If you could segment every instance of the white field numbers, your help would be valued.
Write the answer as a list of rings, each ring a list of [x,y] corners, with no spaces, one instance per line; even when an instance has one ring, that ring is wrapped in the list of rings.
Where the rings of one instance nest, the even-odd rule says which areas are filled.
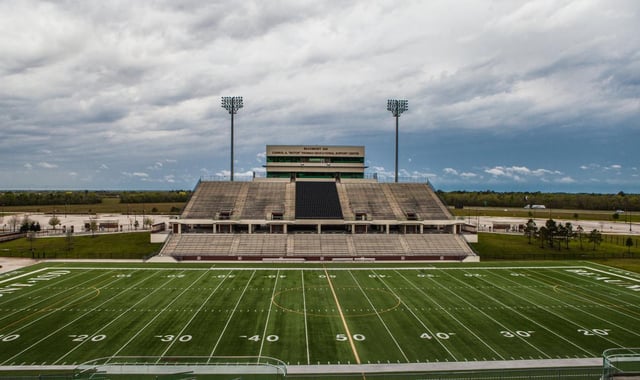
[[[529,331],[519,330],[515,331],[503,330],[504,331],[500,331],[500,333],[503,337],[508,338],[517,338],[515,337],[524,338],[528,338],[532,336],[532,334],[536,331]]]
[[[259,335],[255,335],[251,336],[243,335],[244,336],[240,336],[240,338],[255,342],[260,342],[261,340],[261,336]],[[275,342],[279,341],[279,336],[277,335],[272,334],[265,337],[266,342]]]
[[[425,339],[429,340],[434,339],[447,340],[451,338],[451,337],[455,335],[455,333],[452,333],[438,332],[434,334],[430,334],[425,332],[426,333],[421,334],[420,337],[421,339]]]
[[[20,336],[19,334],[15,334],[5,335],[0,334],[0,342],[9,342],[14,341],[20,338]]]
[[[80,334],[78,335],[69,335],[73,342],[99,342],[105,339],[106,339],[107,336],[103,334],[96,335],[92,336],[88,334]]]
[[[610,329],[599,329],[595,328],[597,329],[578,329],[577,331],[583,335],[586,336],[605,336],[609,335]]]
[[[184,343],[192,340],[192,336],[190,335],[183,335],[179,336],[173,335],[156,335],[155,338],[158,338],[160,341],[165,342],[171,342],[176,341]]]
[[[353,340],[358,341],[363,341],[367,338],[362,334],[353,334],[352,336]],[[336,336],[336,340],[339,341],[346,341],[348,340],[348,336],[345,334],[337,334]]]

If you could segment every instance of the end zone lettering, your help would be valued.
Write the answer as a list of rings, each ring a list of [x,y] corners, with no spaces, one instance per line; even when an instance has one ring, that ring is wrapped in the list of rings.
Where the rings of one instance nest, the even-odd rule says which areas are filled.
[[[615,285],[626,288],[630,290],[640,292],[640,284],[629,282],[627,278],[623,277],[625,279],[618,278],[614,278],[598,273],[583,269],[566,269],[567,273],[568,272],[574,273],[578,275],[588,277],[598,281],[602,281],[602,282]]]
[[[11,284],[0,288],[0,298],[6,294],[11,294],[21,289],[32,286],[40,282],[44,281],[48,281],[70,273],[70,271],[66,270],[57,270],[39,274],[38,276],[30,278],[23,282]]]

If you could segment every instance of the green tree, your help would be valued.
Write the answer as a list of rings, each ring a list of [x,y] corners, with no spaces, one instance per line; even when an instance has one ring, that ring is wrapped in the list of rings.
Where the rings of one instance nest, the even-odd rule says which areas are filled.
[[[96,232],[98,228],[98,224],[96,220],[92,218],[89,224],[89,228],[92,234],[92,236],[95,236],[95,232]]]
[[[600,244],[601,243],[603,238],[602,237],[601,233],[595,229],[589,233],[588,238],[589,242],[593,244],[593,248],[594,252],[596,250],[596,246]]]
[[[547,232],[547,239],[551,248],[555,247],[554,246],[554,240],[558,233],[558,226],[556,222],[552,219],[548,219],[545,224],[545,225]]]
[[[546,226],[543,226],[539,228],[538,233],[538,238],[540,242],[540,247],[543,248],[545,247],[545,241],[547,241],[548,237],[548,230]]]
[[[633,239],[631,237],[627,237],[625,244],[628,249],[628,254],[630,254],[630,250],[634,243],[633,244]]]
[[[579,225],[576,229],[576,235],[577,233],[581,251],[583,248],[583,244],[582,237],[584,232],[584,228],[583,227]]]
[[[55,232],[56,229],[56,226],[61,224],[60,220],[58,217],[54,216],[49,219],[48,224],[51,225]]]
[[[535,222],[533,219],[529,219],[525,227],[524,231],[525,235],[528,239],[528,244],[532,244],[532,239],[535,235],[537,231],[537,227]]]

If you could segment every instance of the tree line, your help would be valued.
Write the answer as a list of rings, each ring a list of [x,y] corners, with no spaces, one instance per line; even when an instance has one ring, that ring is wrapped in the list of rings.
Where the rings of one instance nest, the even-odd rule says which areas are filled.
[[[528,205],[543,205],[547,208],[558,209],[606,210],[640,211],[640,194],[627,194],[622,191],[616,194],[572,193],[513,192],[473,191],[457,191],[445,192],[438,189],[438,194],[445,203],[456,208],[473,207],[515,207],[522,208]]]
[[[96,192],[84,191],[56,191],[46,192],[24,191],[8,191],[0,193],[0,206],[21,206],[44,205],[84,204],[98,204],[102,202],[102,196]]]
[[[191,191],[178,190],[176,191],[129,191],[117,193],[120,199],[120,203],[171,203],[186,202],[189,198],[191,194]]]
[[[86,205],[102,203],[104,197],[119,198],[120,203],[175,203],[186,202],[191,195],[191,191],[177,190],[179,191],[124,191],[120,192],[106,191],[51,191],[47,192],[25,191],[12,191],[0,192],[0,206],[34,206],[57,205]]]

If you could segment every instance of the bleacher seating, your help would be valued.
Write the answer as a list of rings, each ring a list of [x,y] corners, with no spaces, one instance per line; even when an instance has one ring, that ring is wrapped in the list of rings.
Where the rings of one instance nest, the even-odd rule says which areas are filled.
[[[381,187],[389,190],[393,198],[405,215],[407,211],[412,211],[417,213],[420,220],[441,219],[450,219],[451,217],[449,212],[442,204],[434,193],[427,184],[409,183],[396,183],[392,184],[382,184]]]
[[[351,209],[351,213],[360,212],[365,212],[370,220],[394,220],[396,217],[384,192],[380,191],[380,185],[376,183],[350,183],[339,184],[338,186],[343,186],[349,199],[348,200]]]
[[[270,218],[273,211],[285,212],[285,208],[286,182],[251,182],[249,184],[244,207],[240,216],[241,219],[258,219],[262,220]]]
[[[175,234],[165,245],[160,255],[193,258],[198,256],[206,258],[207,256],[226,257],[302,257],[310,259],[341,257],[374,257],[399,258],[403,256],[437,257],[441,256],[458,257],[475,255],[461,236],[449,234],[413,234],[409,235],[391,234],[354,235],[348,234],[296,234],[291,237],[283,234]]]
[[[407,183],[382,184],[370,181],[347,180],[340,182],[264,180],[249,182],[199,182],[181,216],[183,227],[180,233],[172,233],[159,255],[195,260],[211,258],[235,260],[241,259],[283,258],[317,260],[374,258],[379,259],[409,259],[413,258],[436,259],[450,258],[457,259],[475,255],[462,236],[450,232],[454,229],[441,221],[454,219],[429,184]],[[367,233],[348,233],[362,231],[353,228],[353,221],[364,213],[372,226]],[[221,212],[231,212],[228,222],[211,221],[227,227],[214,230],[205,220],[218,218]],[[273,213],[283,220],[275,230],[266,227],[274,222],[270,220]],[[289,233],[264,233],[264,231],[285,231]],[[423,231],[421,226],[425,226],[424,231],[437,233],[414,233]],[[192,226],[188,219],[195,219]],[[430,225],[429,220],[439,221]],[[326,223],[322,219],[332,219]]]
[[[343,217],[335,182],[296,182],[296,196],[295,213],[296,219],[342,219]]]

